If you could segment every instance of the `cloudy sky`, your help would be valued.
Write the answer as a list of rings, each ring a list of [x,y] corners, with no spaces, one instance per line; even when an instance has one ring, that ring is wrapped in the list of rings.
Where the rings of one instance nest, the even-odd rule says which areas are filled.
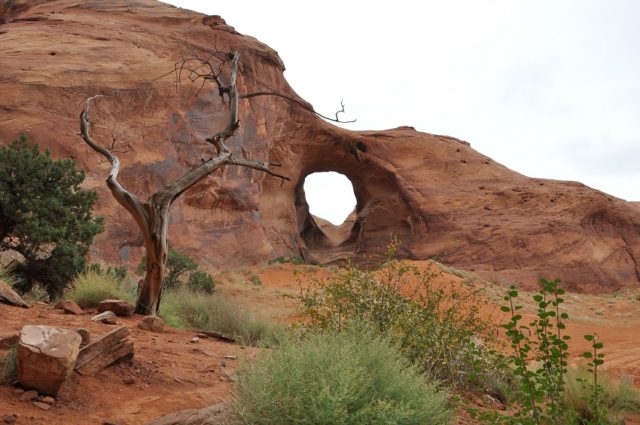
[[[358,121],[345,127],[353,129],[386,129],[408,124],[423,132],[449,135],[470,142],[475,149],[514,170],[533,177],[576,180],[626,200],[640,201],[640,1],[632,0],[471,0],[425,1],[405,0],[385,1],[369,0],[277,1],[229,0],[225,2],[170,0],[171,4],[209,14],[219,14],[239,32],[254,36],[278,51],[288,70],[284,74],[294,89],[319,111],[332,114],[343,99],[350,117]]]

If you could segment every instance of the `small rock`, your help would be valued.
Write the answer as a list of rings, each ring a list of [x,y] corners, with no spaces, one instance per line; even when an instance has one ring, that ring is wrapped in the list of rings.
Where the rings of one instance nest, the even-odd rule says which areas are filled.
[[[43,410],[48,410],[52,407],[50,406],[52,405],[37,401],[33,401],[32,403],[37,407]]]
[[[137,326],[141,329],[156,333],[164,333],[164,321],[162,318],[155,316],[146,316]]]
[[[62,301],[58,301],[54,306],[54,309],[63,309],[63,306],[64,300],[60,300]]]
[[[44,403],[51,405],[55,402],[55,398],[54,398],[50,396],[44,396],[41,401]]]
[[[19,341],[19,335],[17,334],[12,334],[14,335],[10,335],[0,336],[0,349],[8,349],[10,348]]]
[[[117,315],[111,311],[105,311],[98,314],[96,315],[91,318],[92,321],[96,321],[98,322],[105,318],[111,317],[115,317]]]
[[[14,394],[19,395],[23,394],[25,391],[25,390],[21,388],[17,388],[14,390]]]
[[[78,304],[71,300],[65,300],[63,301],[62,302],[62,309],[65,314],[82,315],[85,313],[84,311]]]
[[[21,397],[20,395],[20,400],[23,401],[30,401],[36,399],[38,396],[38,392],[34,390],[30,390],[22,393]]]
[[[202,333],[198,333],[197,336],[202,339],[205,339],[209,337],[207,334]]]
[[[86,329],[82,328],[78,328],[80,329],[76,329],[76,331],[80,335],[82,339],[81,343],[81,347],[85,346],[91,342],[91,338],[90,331]]]
[[[109,300],[104,300],[99,304],[97,308],[98,312],[108,311],[112,311],[117,316],[132,316],[134,309],[134,307],[126,301],[117,299],[107,299]]]
[[[102,425],[123,425],[125,424],[121,421],[111,420],[103,420]]]
[[[134,385],[136,381],[135,380],[135,379],[131,377],[127,377],[123,379],[123,382],[127,385]]]
[[[8,415],[6,415],[2,418],[4,423],[7,424],[13,424],[16,422],[17,416],[18,415],[12,414]]]
[[[0,281],[0,303],[2,303],[13,306],[25,308],[29,307],[26,303],[8,284],[1,280]]]
[[[200,338],[196,336],[197,337],[193,337],[190,341],[190,343],[198,343],[200,340]]]
[[[107,317],[100,320],[101,323],[111,325],[116,325],[117,323],[117,321],[115,317]]]
[[[226,355],[225,354],[224,359],[231,360],[237,360],[237,356],[233,355]]]

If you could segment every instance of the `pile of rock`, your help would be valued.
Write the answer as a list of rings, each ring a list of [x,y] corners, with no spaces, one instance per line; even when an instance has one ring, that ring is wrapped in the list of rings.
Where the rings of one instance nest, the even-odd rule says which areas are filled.
[[[61,388],[75,370],[84,375],[94,374],[120,360],[133,357],[134,353],[134,342],[129,338],[129,329],[125,326],[120,326],[92,341],[89,332],[84,329],[73,330],[43,325],[25,325],[19,335],[17,358],[18,382],[23,388],[36,390],[35,397],[46,396],[55,397]],[[46,404],[45,399],[35,401]],[[37,405],[42,408],[46,407]]]

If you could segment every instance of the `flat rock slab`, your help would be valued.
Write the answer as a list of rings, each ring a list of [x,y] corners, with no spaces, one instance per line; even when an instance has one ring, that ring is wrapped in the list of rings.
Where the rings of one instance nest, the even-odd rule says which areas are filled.
[[[74,368],[82,375],[92,375],[99,372],[110,365],[120,360],[133,357],[134,353],[134,344],[132,340],[128,338],[130,333],[126,326],[120,326],[112,331],[102,335],[86,346],[81,349]]]
[[[73,330],[65,329],[42,325],[26,325],[21,330],[18,348],[18,381],[24,387],[36,390],[42,394],[56,396],[62,386],[70,376],[73,371],[80,350],[81,336]]]
[[[0,279],[0,303],[23,308],[29,308],[28,304],[6,283]]]
[[[134,309],[134,307],[126,301],[117,299],[107,299],[109,300],[104,300],[98,305],[97,310],[98,312],[111,311],[118,316],[132,316]]]

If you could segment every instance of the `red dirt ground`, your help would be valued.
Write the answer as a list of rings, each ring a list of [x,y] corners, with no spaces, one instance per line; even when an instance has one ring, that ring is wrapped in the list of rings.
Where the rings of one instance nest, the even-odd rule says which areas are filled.
[[[135,359],[106,369],[95,377],[86,377],[75,374],[48,412],[19,399],[14,387],[0,386],[0,419],[7,414],[18,414],[17,424],[68,425],[99,424],[106,420],[119,421],[124,425],[143,424],[159,416],[182,409],[197,408],[229,400],[232,393],[234,372],[238,364],[255,356],[258,350],[202,337],[198,343],[189,343],[197,332],[168,328],[165,334],[154,334],[135,327],[142,317],[118,318],[119,323],[129,326],[135,345]],[[566,311],[571,315],[568,332],[572,337],[572,362],[578,362],[580,353],[588,347],[581,335],[596,332],[605,345],[606,366],[617,374],[629,375],[640,382],[640,347],[634,338],[640,333],[640,303],[637,299],[640,290],[627,290],[623,293],[604,295],[566,294]],[[216,276],[220,282],[219,291],[278,321],[289,321],[300,315],[295,297],[301,285],[315,277],[326,277],[331,271],[320,267],[278,264],[230,271]],[[27,310],[0,305],[0,335],[16,333],[26,324],[45,324],[71,328],[87,327],[94,337],[110,330],[112,326],[90,322],[90,316],[65,315],[51,306],[36,304]],[[433,281],[435,286],[453,282],[457,288],[482,287],[482,314],[496,316],[503,288],[495,284],[483,284],[470,273],[444,268],[448,272]],[[534,312],[533,303],[525,302],[525,311]],[[471,423],[462,414],[457,423]],[[627,424],[640,423],[639,418],[629,418]],[[235,355],[239,360],[225,360],[224,355]],[[258,284],[249,278],[254,274],[261,278]],[[426,262],[415,262],[420,267]],[[522,302],[528,298],[523,293]]]

